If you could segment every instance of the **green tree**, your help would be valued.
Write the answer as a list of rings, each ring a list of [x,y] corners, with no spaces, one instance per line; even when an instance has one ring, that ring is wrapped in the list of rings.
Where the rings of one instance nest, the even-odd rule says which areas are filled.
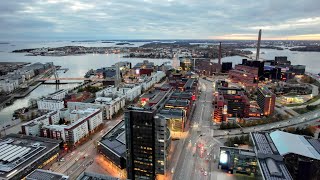
[[[36,114],[33,110],[31,113],[31,119],[35,119],[36,118]]]
[[[226,126],[224,122],[223,121],[220,125],[220,129],[223,129],[221,130],[226,129]]]
[[[26,119],[24,115],[21,114],[18,116],[21,121],[25,121]]]
[[[234,144],[240,144],[241,143],[239,138],[240,137],[236,136],[234,138]]]
[[[227,122],[226,127],[226,129],[230,129],[231,127],[231,123],[229,122]]]
[[[315,105],[307,105],[306,108],[307,110],[311,111],[316,109],[318,107]]]
[[[241,144],[245,144],[245,137],[246,136],[242,135],[241,134],[240,139]]]

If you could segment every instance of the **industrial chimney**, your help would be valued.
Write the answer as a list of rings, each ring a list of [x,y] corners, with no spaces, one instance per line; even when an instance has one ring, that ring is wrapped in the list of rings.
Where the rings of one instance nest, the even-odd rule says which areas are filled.
[[[257,62],[259,60],[260,50],[261,38],[261,34],[262,30],[260,28],[259,32],[257,46],[256,58]]]
[[[222,48],[221,43],[220,41],[219,48],[218,60],[218,64],[221,65],[222,52]]]

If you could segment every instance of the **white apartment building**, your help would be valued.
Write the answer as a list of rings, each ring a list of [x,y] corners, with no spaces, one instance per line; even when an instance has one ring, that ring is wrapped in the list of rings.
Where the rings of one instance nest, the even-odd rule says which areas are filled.
[[[123,92],[124,95],[125,93],[125,97],[127,101],[132,101],[136,98],[140,96],[142,92],[142,89],[140,85],[136,85],[138,86],[128,87],[120,88],[119,90]]]
[[[99,109],[101,110],[103,119],[107,118],[106,117],[106,106],[102,104],[89,103],[77,102],[67,102],[67,106],[69,110],[82,110],[90,108],[95,109]]]
[[[157,71],[157,72],[151,75],[154,79],[154,83],[156,83],[160,82],[161,79],[165,77],[166,77],[166,76],[165,72],[161,71]]]
[[[43,110],[53,110],[51,111],[59,110],[63,108],[64,108],[64,101],[62,100],[51,99],[43,98],[45,99],[41,99],[37,101],[37,103],[38,109]]]
[[[64,89],[60,89],[62,90],[59,90],[46,96],[46,97],[50,99],[63,100],[68,93],[68,90]]]
[[[63,118],[70,124],[64,125],[48,125],[43,127],[42,132],[43,136],[55,139],[63,139],[65,142],[70,143],[74,145],[80,141],[83,138],[88,135],[96,129],[99,125],[103,123],[102,114],[101,110],[99,109],[95,109],[87,108],[89,109],[81,110],[72,110],[68,112],[70,113],[64,113]]]
[[[158,71],[156,72],[151,74],[151,76],[147,76],[142,79],[141,80],[141,84],[143,91],[144,91],[150,88],[155,84],[159,82],[161,82],[159,81],[167,75],[162,71]]]
[[[51,112],[25,123],[21,125],[22,133],[26,135],[36,136],[40,136],[41,125],[42,126],[53,124],[58,124],[60,119],[58,111],[51,111]]]
[[[0,90],[5,92],[7,93],[11,93],[15,88],[14,83],[9,81],[0,81]]]
[[[19,85],[18,80],[0,80],[0,89],[5,92],[10,93],[17,88],[18,88]]]
[[[25,76],[25,79],[28,80],[35,76],[34,70],[32,69],[21,69],[17,70],[17,72],[18,73]]]
[[[98,97],[95,99],[95,103],[98,104],[104,105],[105,107],[106,115],[106,119],[112,119],[112,116],[116,114],[120,109],[124,108],[125,104],[125,96],[120,96],[115,98],[109,97]]]

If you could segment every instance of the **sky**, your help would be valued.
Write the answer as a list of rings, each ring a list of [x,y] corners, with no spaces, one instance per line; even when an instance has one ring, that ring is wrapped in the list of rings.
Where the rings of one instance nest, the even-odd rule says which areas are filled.
[[[262,39],[267,40],[271,39],[294,40],[320,40],[320,0],[205,0],[3,0],[0,4],[0,41],[7,40],[92,40],[125,39],[257,39],[258,30],[262,28]]]

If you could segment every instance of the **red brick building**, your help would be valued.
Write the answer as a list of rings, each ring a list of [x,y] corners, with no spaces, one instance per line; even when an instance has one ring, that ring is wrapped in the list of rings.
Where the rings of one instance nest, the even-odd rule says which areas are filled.
[[[232,82],[236,83],[240,83],[247,87],[256,87],[258,84],[258,70],[260,70],[256,67],[247,66],[243,65],[237,65],[236,64],[235,69],[229,71],[228,75]]]
[[[239,89],[231,88],[224,88],[223,90],[219,90],[219,92],[215,97],[214,104],[214,108],[213,121],[217,122],[218,123],[229,120],[228,119],[228,117],[232,117],[245,118],[249,117],[250,103],[248,98],[244,93],[244,92]]]

